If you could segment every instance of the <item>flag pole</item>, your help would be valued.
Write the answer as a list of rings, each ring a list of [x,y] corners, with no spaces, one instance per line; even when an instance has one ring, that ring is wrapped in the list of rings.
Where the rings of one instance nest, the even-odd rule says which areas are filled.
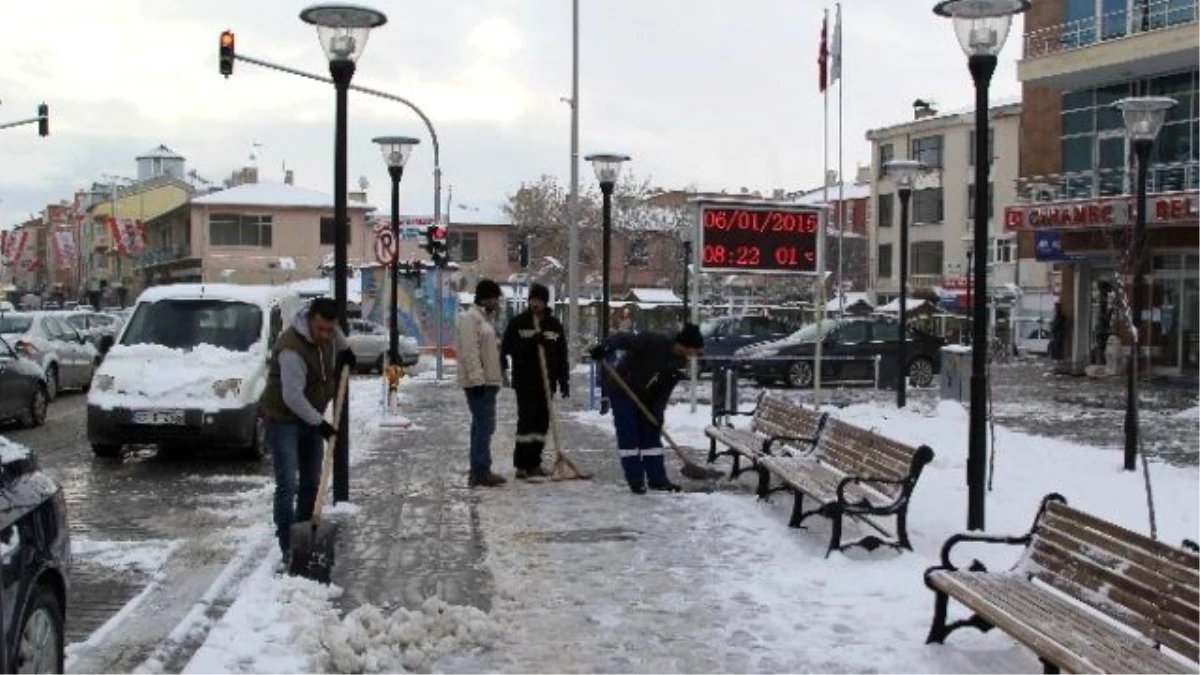
[[[842,25],[841,2],[836,4],[836,16],[834,32],[834,45],[835,51],[832,57],[835,69],[838,87],[838,175],[839,182],[838,191],[838,245],[837,284],[839,303],[839,313],[844,313],[843,256],[843,245],[845,225],[845,218],[844,187],[845,179],[843,171],[843,90],[841,54],[841,37]]]
[[[823,190],[822,195],[823,209],[819,224],[817,243],[817,307],[816,320],[817,326],[814,363],[813,368],[813,398],[814,406],[819,409],[821,402],[821,382],[823,335],[823,327],[825,316],[826,257],[825,253],[828,204],[828,177],[827,173],[829,165],[828,130],[828,97],[827,66],[828,8],[824,11],[819,50],[819,82],[823,100],[823,155],[822,174]]]

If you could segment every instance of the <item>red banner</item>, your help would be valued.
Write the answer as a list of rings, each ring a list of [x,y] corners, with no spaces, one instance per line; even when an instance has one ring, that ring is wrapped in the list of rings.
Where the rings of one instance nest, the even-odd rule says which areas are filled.
[[[118,220],[109,217],[106,223],[109,233],[120,254],[125,255],[137,255],[143,252],[145,248],[145,225],[141,220],[125,219]]]

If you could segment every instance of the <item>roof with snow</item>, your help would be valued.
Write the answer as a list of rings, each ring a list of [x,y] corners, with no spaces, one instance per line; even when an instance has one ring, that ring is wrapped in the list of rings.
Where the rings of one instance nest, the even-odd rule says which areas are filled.
[[[913,313],[936,310],[938,306],[926,299],[908,298],[906,305],[906,313]],[[890,302],[876,309],[878,313],[898,314],[900,301],[898,297]]]
[[[855,184],[851,183],[845,183],[840,186],[842,190],[841,198],[847,200],[870,198],[871,187],[870,183]],[[807,205],[820,205],[825,203],[825,188],[817,188],[817,189],[805,192],[796,198],[796,203]],[[828,197],[829,203],[836,203],[839,198],[839,184],[828,187]]]
[[[153,149],[149,150],[135,158],[136,159],[158,158],[173,159],[184,159],[182,156],[169,149],[166,145],[161,144]]]
[[[840,303],[838,298],[836,297],[828,301],[825,308],[825,312],[834,312],[839,311],[839,305],[841,304],[846,311],[857,310],[868,310],[873,309],[874,305],[870,302],[868,294],[864,292],[851,292],[843,295]]]
[[[667,304],[682,304],[682,300],[671,289],[657,288],[632,288],[628,294],[626,300],[642,303]]]
[[[330,209],[334,208],[332,195],[314,190],[284,183],[269,182],[248,183],[195,198],[191,203],[196,205],[219,206],[241,206]],[[375,207],[351,202],[347,207],[352,210],[371,210]]]
[[[865,136],[867,140],[871,141],[896,135],[905,131],[913,131],[922,129],[943,127],[954,123],[968,124],[973,122],[974,106],[965,108],[942,112],[932,116],[919,119],[910,119],[885,126],[868,130]],[[990,116],[994,118],[1020,114],[1022,107],[1022,101],[1020,96],[1000,97],[990,103],[989,110]]]
[[[496,226],[511,226],[512,220],[505,209],[506,202],[464,202],[456,200],[450,205],[448,212],[443,214],[443,218],[448,218],[448,224]],[[434,222],[432,214],[427,212],[417,214],[409,213],[400,215],[401,224],[413,227],[423,226]],[[377,216],[383,218],[390,218],[390,208],[379,208],[375,210]]]

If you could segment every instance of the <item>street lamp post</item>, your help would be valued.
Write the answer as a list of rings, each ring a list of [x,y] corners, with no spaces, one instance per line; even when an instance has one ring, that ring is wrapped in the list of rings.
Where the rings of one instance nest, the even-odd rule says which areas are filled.
[[[1130,246],[1132,283],[1126,294],[1133,355],[1128,364],[1126,413],[1124,423],[1124,469],[1130,471],[1135,470],[1139,435],[1139,413],[1137,384],[1141,346],[1139,323],[1141,319],[1145,270],[1144,251],[1147,216],[1146,209],[1147,170],[1153,144],[1164,122],[1167,111],[1177,103],[1174,99],[1163,97],[1133,97],[1120,100],[1113,105],[1123,113],[1127,134],[1132,144],[1136,158],[1136,202],[1134,230]]]
[[[411,137],[378,137],[372,140],[380,147],[391,181],[391,224],[392,244],[394,248],[391,261],[389,319],[389,341],[388,360],[391,365],[400,364],[399,346],[398,307],[397,303],[399,272],[399,244],[400,240],[399,213],[399,188],[405,165],[415,145],[419,144],[419,140]]]
[[[957,39],[966,54],[975,89],[975,195],[973,220],[974,224],[974,285],[972,355],[972,373],[970,383],[969,445],[966,472],[968,491],[968,530],[983,530],[985,526],[985,504],[987,455],[986,438],[988,314],[987,270],[988,232],[989,130],[989,106],[988,91],[1000,52],[1008,36],[1014,15],[1027,11],[1031,5],[1030,0],[942,0],[933,8],[936,15],[952,18]]]
[[[897,353],[897,373],[896,392],[897,408],[906,407],[907,383],[907,296],[909,245],[909,207],[913,184],[916,175],[926,167],[923,163],[913,160],[892,160],[885,164],[887,175],[894,177],[897,183],[900,206],[900,228],[899,311],[899,341]]]
[[[610,314],[610,273],[611,251],[611,216],[612,196],[623,162],[630,160],[628,155],[610,154],[591,154],[584,159],[592,163],[602,194],[602,277],[601,340],[606,340],[609,334]]]
[[[336,91],[336,111],[334,165],[334,293],[341,329],[348,333],[346,280],[348,264],[347,147],[347,95],[357,59],[365,47],[371,30],[386,23],[386,16],[377,10],[346,4],[321,4],[308,7],[300,13],[300,20],[316,26],[319,40],[329,60],[330,72]],[[349,399],[343,401],[335,448],[333,489],[335,502],[349,500]]]

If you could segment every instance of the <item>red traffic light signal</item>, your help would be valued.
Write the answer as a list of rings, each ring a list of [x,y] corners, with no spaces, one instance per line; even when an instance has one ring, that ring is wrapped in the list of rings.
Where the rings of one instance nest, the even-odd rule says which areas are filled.
[[[228,78],[233,72],[233,67],[235,56],[235,38],[234,33],[230,30],[221,32],[219,44],[219,70],[220,74]]]
[[[45,137],[49,135],[49,109],[47,104],[43,103],[37,107],[38,119],[38,132],[41,137]]]
[[[447,234],[446,228],[439,225],[434,225],[431,230],[431,236],[434,242],[444,242],[446,238]]]

